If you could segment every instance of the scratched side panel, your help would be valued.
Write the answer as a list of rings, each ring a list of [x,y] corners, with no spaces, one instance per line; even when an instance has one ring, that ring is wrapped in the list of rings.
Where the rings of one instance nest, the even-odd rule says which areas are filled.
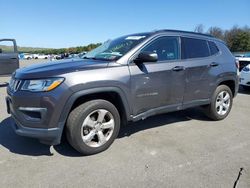
[[[182,103],[185,86],[185,72],[183,71],[178,72],[172,71],[172,68],[181,64],[180,62],[174,62],[170,63],[168,62],[162,63],[145,63],[140,65],[132,64],[129,67],[131,75],[131,93],[133,104],[133,110],[134,108],[133,114],[136,115],[142,112],[144,112],[150,109],[169,105],[174,104]]]

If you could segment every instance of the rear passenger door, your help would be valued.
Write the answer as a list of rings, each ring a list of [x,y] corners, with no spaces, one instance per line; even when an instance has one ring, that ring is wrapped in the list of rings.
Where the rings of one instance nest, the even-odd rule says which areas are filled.
[[[12,39],[4,39],[0,40],[0,75],[4,75],[13,73],[18,67],[19,69],[19,63],[18,54],[17,50],[16,41]]]
[[[216,82],[215,83],[217,73],[215,72],[219,72],[219,65],[214,58],[215,52],[213,56],[211,51],[217,49],[211,49],[207,40],[194,38],[185,37],[181,37],[181,43],[182,59],[185,63],[186,71],[186,86],[183,103],[184,107],[194,106],[195,104],[199,105],[208,102]]]

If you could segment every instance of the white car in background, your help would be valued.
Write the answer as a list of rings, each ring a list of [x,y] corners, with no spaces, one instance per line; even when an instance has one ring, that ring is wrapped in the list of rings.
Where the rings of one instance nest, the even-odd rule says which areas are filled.
[[[38,59],[38,54],[33,54],[33,58],[36,59]]]
[[[50,57],[48,55],[40,54],[33,54],[33,58],[36,59],[48,59]]]
[[[241,84],[243,88],[247,90],[250,90],[250,64],[249,64],[243,68],[240,73],[240,86]]]
[[[33,58],[33,54],[25,53],[24,52],[23,58],[29,60]]]
[[[235,55],[235,57],[239,62],[239,71],[240,71],[246,66],[249,64],[250,64],[250,53],[246,54],[239,54]]]
[[[37,59],[48,59],[49,57],[49,55],[42,54],[38,54]]]

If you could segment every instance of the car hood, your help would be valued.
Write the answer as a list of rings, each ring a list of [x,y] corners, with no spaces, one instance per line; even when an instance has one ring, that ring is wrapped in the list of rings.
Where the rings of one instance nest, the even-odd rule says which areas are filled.
[[[88,60],[80,59],[69,59],[65,60],[55,61],[44,63],[40,63],[32,65],[16,70],[15,74],[15,78],[20,79],[25,79],[40,78],[51,77],[67,73],[76,71],[80,71],[90,69],[95,69],[107,67],[109,62],[105,61],[93,60],[86,59]]]

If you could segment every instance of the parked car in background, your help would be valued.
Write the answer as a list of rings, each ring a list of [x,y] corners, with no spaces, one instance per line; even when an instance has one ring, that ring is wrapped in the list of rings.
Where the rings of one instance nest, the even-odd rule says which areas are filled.
[[[55,56],[54,54],[54,59],[58,60],[63,59],[63,58],[62,54],[56,54]]]
[[[246,90],[250,90],[250,64],[248,64],[248,65],[244,67],[241,71],[240,76],[240,85]]]
[[[42,54],[38,54],[38,57],[36,58],[41,59],[48,59],[49,57],[49,55]]]
[[[244,54],[234,54],[234,55],[236,58],[243,57],[244,57]]]
[[[19,56],[17,48],[16,41],[13,39],[0,39],[0,75],[5,75],[13,73],[15,70],[19,68]]]
[[[33,59],[33,54],[28,53],[24,53],[23,55],[24,59],[28,60]]]
[[[69,54],[68,58],[72,58],[71,59],[75,58],[79,58],[79,54]]]
[[[33,58],[36,59],[48,59],[48,55],[42,54],[33,54]]]
[[[38,59],[39,54],[33,54],[32,57],[34,59]]]
[[[64,131],[70,144],[78,151],[86,155],[94,154],[105,150],[112,144],[119,132],[121,124],[125,124],[129,121],[137,121],[157,114],[181,110],[197,106],[201,106],[205,109],[207,116],[213,120],[221,120],[227,117],[232,107],[233,99],[237,95],[239,78],[236,60],[227,47],[224,42],[209,35],[190,32],[169,30],[158,31],[128,35],[107,41],[97,48],[86,54],[83,59],[67,60],[58,62],[37,64],[17,70],[13,75],[7,90],[6,104],[13,121],[15,132],[20,135],[37,138],[43,143],[54,145],[61,143],[61,137]]]
[[[79,58],[85,57],[83,56],[88,52],[83,51],[85,52],[82,52],[78,54]]]
[[[239,62],[239,71],[240,71],[249,64],[250,64],[250,54],[245,54],[243,55],[235,55],[236,58]]]

